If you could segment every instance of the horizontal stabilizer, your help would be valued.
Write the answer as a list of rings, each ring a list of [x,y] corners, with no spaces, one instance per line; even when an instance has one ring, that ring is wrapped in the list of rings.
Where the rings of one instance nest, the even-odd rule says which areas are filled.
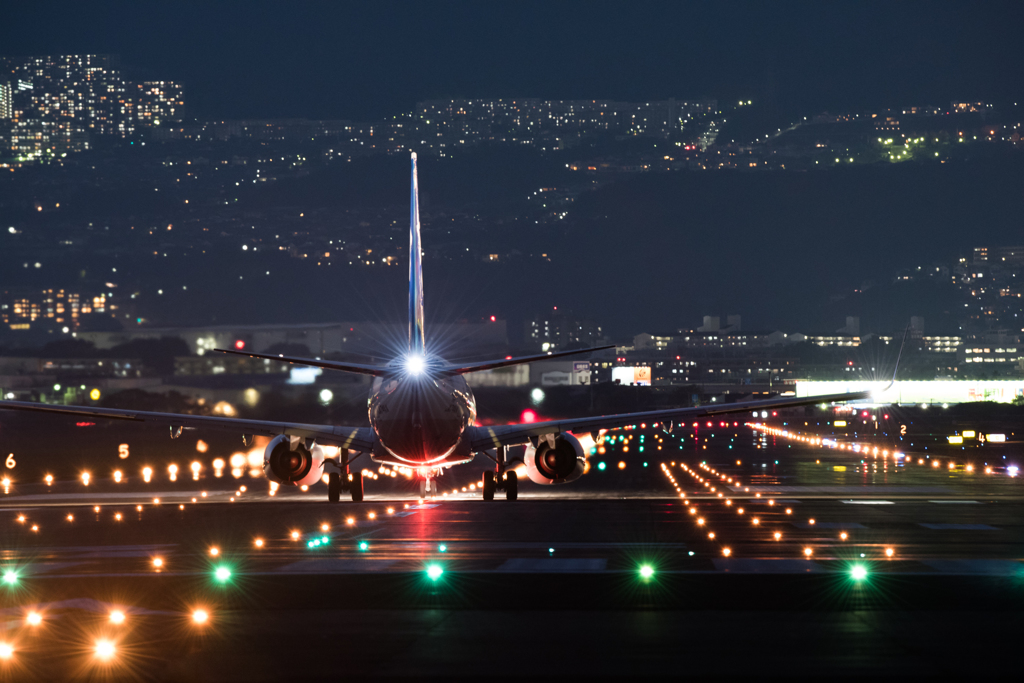
[[[554,359],[572,355],[576,355],[615,348],[614,344],[600,347],[554,352],[535,355],[487,361],[455,367],[442,368],[440,372],[448,374],[463,374],[541,361]]]
[[[286,356],[282,355],[261,354],[248,352],[222,349],[213,349],[216,351],[229,354],[286,362],[294,364],[377,376],[381,376],[389,373],[389,368],[383,366],[349,363]]]

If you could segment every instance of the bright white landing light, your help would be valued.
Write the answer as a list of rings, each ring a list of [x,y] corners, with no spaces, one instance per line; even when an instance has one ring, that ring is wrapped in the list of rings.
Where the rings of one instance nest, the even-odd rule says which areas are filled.
[[[425,368],[425,360],[422,356],[416,355],[411,355],[406,357],[405,366],[408,373],[412,375],[418,375],[422,374]]]

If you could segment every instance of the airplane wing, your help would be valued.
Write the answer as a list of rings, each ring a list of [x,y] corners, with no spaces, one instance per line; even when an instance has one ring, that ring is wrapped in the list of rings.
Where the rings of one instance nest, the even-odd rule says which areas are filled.
[[[529,363],[554,359],[572,355],[576,355],[615,348],[614,344],[613,345],[564,351],[559,351],[527,356],[479,362],[441,368],[439,372],[450,374],[463,374]]]
[[[223,349],[212,349],[218,352],[255,358],[272,360],[302,365],[376,376],[380,376],[388,373],[390,369],[384,366],[350,363],[277,355],[263,354]]]
[[[533,437],[570,431],[577,433],[582,433],[605,429],[613,429],[644,422],[684,421],[689,419],[743,412],[858,400],[872,397],[874,390],[840,394],[822,395],[810,397],[767,399],[724,404],[711,404],[694,407],[619,414],[520,424],[469,428],[470,449],[475,452],[504,446],[525,444]]]
[[[366,452],[372,452],[373,432],[369,427],[362,428],[328,425],[265,421],[212,416],[201,416],[154,412],[74,406],[55,405],[29,402],[0,401],[0,409],[42,412],[168,425],[172,427],[221,429],[246,434],[270,436],[285,435],[316,439],[319,444]]]

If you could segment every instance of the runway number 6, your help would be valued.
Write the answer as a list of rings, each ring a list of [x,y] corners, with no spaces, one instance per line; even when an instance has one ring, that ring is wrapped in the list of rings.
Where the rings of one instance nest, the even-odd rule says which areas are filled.
[[[8,456],[5,462],[6,467],[10,469],[14,468],[16,465],[16,461],[14,457],[13,453],[8,455]]]

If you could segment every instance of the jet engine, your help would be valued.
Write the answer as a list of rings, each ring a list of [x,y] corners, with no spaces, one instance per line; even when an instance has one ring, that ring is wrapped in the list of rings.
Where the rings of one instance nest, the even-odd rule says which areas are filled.
[[[527,475],[532,482],[539,484],[559,484],[574,481],[584,474],[586,457],[579,439],[568,433],[563,433],[555,437],[553,447],[542,437],[537,446],[529,445],[523,455]]]
[[[315,444],[308,448],[303,439],[292,440],[288,435],[279,435],[270,441],[265,450],[263,469],[267,479],[280,484],[295,486],[312,485],[322,477],[324,456],[321,447]]]

